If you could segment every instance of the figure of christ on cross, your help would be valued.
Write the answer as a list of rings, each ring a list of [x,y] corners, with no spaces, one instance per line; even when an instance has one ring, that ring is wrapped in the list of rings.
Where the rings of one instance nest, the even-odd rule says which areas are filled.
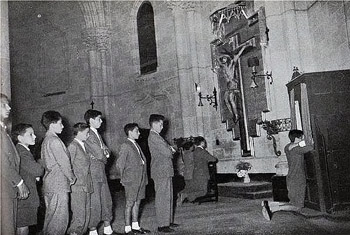
[[[236,66],[240,57],[247,48],[251,47],[255,47],[255,38],[252,38],[233,50],[232,52],[230,51],[219,52],[217,60],[219,64],[223,69],[224,77],[226,81],[227,89],[224,94],[225,104],[232,115],[234,123],[236,123],[239,121],[240,117],[238,110],[238,100],[240,92],[239,87],[239,80],[236,76]]]

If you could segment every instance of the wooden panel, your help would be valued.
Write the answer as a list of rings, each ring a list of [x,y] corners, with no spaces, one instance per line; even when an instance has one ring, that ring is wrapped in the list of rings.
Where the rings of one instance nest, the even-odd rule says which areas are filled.
[[[339,210],[346,210],[350,208],[350,174],[348,173],[350,166],[350,74],[350,70],[344,70],[340,71],[333,71],[310,73],[304,74],[287,84],[289,93],[293,88],[295,92],[295,100],[300,100],[300,84],[303,83],[307,84],[308,99],[310,110],[312,133],[315,143],[315,152],[305,155],[305,162],[307,181],[306,206],[312,208],[317,208],[322,211],[333,212]]]
[[[314,152],[310,152],[305,154],[305,163],[306,183],[307,183],[306,192],[305,205],[306,207],[320,210],[320,201],[319,194],[318,190],[319,188],[317,184],[317,174],[316,170],[315,157],[317,157]]]

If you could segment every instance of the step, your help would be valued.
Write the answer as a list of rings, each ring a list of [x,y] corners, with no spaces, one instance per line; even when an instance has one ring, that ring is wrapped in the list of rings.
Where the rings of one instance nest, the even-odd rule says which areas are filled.
[[[251,199],[270,198],[273,195],[272,190],[272,185],[270,182],[254,181],[250,182],[252,183],[234,182],[230,182],[226,183],[218,184],[218,192],[219,196],[228,197],[240,198]]]
[[[219,193],[221,191],[229,191],[233,193],[252,192],[263,191],[272,190],[272,185],[270,182],[258,181],[251,181],[250,183],[236,182],[234,182],[222,183],[218,184]]]
[[[229,192],[224,193],[223,195],[219,194],[220,196],[227,197],[237,198],[252,199],[269,198],[271,198],[273,194],[271,190],[269,190],[265,191],[253,192],[238,194],[229,194]]]

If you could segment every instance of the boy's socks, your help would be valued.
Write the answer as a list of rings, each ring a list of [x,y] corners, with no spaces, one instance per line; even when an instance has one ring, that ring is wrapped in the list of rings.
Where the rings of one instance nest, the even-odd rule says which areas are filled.
[[[98,234],[97,230],[93,230],[89,232],[89,235],[98,235]]]
[[[136,230],[140,230],[140,227],[138,222],[132,222],[132,229]]]
[[[127,226],[125,226],[125,233],[131,232],[132,230],[131,226],[129,225]]]
[[[104,228],[104,234],[108,234],[106,235],[111,234],[113,233],[113,231],[110,225],[105,227]]]

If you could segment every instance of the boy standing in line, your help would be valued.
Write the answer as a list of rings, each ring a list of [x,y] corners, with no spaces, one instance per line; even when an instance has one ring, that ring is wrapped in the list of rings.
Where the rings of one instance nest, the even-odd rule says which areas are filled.
[[[36,225],[37,223],[37,214],[40,203],[36,183],[36,178],[42,176],[44,172],[44,168],[40,164],[36,162],[29,148],[30,145],[35,145],[35,141],[36,137],[33,129],[31,124],[20,123],[13,127],[12,131],[12,135],[13,139],[16,144],[16,148],[20,157],[20,174],[23,178],[27,185],[30,191],[29,197],[27,199],[18,201],[17,222],[17,235],[29,235],[29,226]]]
[[[146,159],[140,147],[136,142],[140,135],[138,124],[134,123],[125,124],[124,131],[127,136],[127,138],[121,146],[120,152],[116,164],[121,176],[121,182],[125,189],[126,204],[125,207],[125,234],[143,234],[151,232],[140,227],[138,222],[139,210],[141,200],[145,198],[145,191],[148,180],[147,178]]]
[[[70,154],[73,171],[77,179],[76,183],[71,186],[72,193],[71,194],[71,202],[72,220],[69,228],[68,233],[72,235],[83,235],[87,231],[90,218],[90,198],[93,191],[92,181],[91,177],[90,168],[90,157],[87,153],[84,142],[88,139],[90,129],[88,124],[84,123],[78,123],[73,126],[73,134],[75,138],[73,140],[68,147],[68,150]]]
[[[6,130],[5,120],[9,117],[11,108],[9,105],[9,101],[7,96],[1,93],[0,94],[0,146],[1,166],[0,170],[1,182],[1,217],[0,222],[1,230],[1,234],[12,235],[16,235],[16,223],[17,201],[17,195],[19,199],[26,199],[30,193],[22,178],[19,174],[20,159],[17,152],[15,147],[11,139]]]
[[[173,163],[172,160],[175,149],[166,142],[160,134],[163,128],[164,115],[155,114],[151,114],[149,119],[149,123],[151,128],[148,140],[149,149],[151,154],[151,177],[154,181],[155,187],[155,202],[156,214],[158,226],[158,232],[168,233],[175,232],[173,228],[180,225],[173,223],[173,187],[172,178],[174,175]]]
[[[110,153],[107,147],[104,143],[97,129],[101,127],[102,121],[102,113],[99,111],[91,109],[85,112],[84,118],[87,124],[91,125],[90,126],[89,136],[85,143],[88,151],[91,157],[91,163],[90,167],[93,185],[93,192],[91,195],[91,214],[89,226],[89,235],[98,235],[97,230],[98,225],[102,220],[104,223],[104,234],[109,235],[114,233],[110,223],[113,217],[112,212],[112,199],[108,184],[106,175],[105,170],[105,165],[109,157]]]
[[[70,186],[75,183],[76,178],[73,173],[70,161],[69,153],[65,145],[57,135],[61,133],[64,127],[62,123],[62,117],[59,112],[53,111],[47,111],[42,116],[41,122],[47,131],[42,144],[41,153],[41,157],[46,170],[43,179],[43,189],[46,209],[43,232],[46,235],[64,235],[67,229],[69,218],[69,194],[71,191]]]

